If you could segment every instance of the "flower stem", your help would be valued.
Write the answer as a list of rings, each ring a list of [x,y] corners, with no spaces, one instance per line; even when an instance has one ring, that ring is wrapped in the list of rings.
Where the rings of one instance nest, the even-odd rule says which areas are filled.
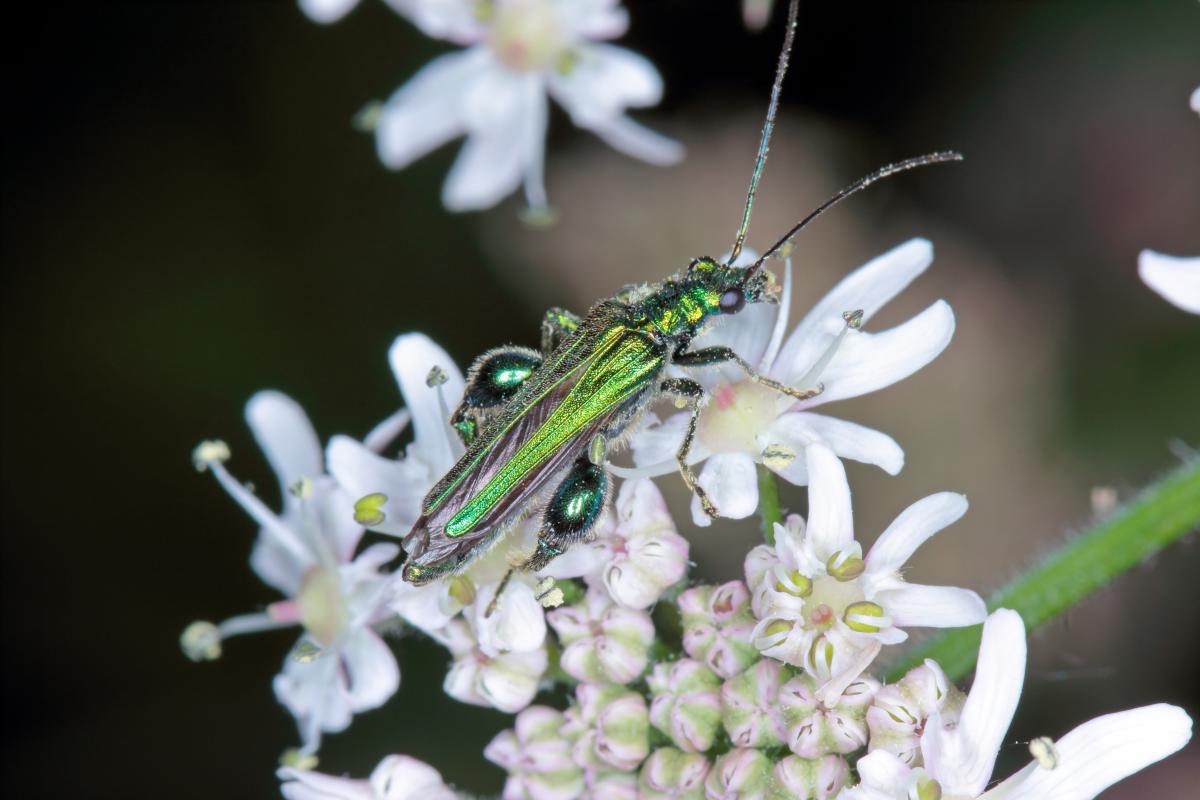
[[[775,542],[774,533],[774,523],[782,523],[782,513],[780,505],[778,486],[775,476],[765,465],[757,464],[757,471],[759,498],[759,511],[761,522],[763,538],[768,545],[773,546]]]
[[[1042,561],[987,598],[989,611],[1003,607],[1018,611],[1030,631],[1060,615],[1125,572],[1142,563],[1175,540],[1200,530],[1200,459],[1193,459],[1143,491],[1138,497],[1076,537],[1065,542]],[[904,672],[930,658],[938,662],[953,681],[962,677],[974,667],[981,638],[981,625],[946,631],[912,649],[888,671],[888,681],[898,679]]]

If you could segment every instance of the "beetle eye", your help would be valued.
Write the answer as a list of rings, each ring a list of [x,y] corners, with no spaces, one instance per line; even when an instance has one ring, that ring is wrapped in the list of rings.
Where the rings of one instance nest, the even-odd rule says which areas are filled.
[[[722,313],[735,313],[741,310],[745,304],[745,296],[741,289],[736,288],[725,291],[720,297],[719,302],[719,306]]]

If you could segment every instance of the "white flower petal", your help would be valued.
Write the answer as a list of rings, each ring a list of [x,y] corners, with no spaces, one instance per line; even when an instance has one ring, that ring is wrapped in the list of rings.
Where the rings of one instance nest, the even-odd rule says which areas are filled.
[[[628,13],[620,4],[619,0],[574,0],[559,6],[565,24],[577,38],[597,40],[615,38],[624,34],[628,27]]]
[[[437,147],[462,134],[466,130],[465,93],[481,80],[493,62],[486,48],[475,48],[438,57],[424,67],[388,99],[381,110],[375,131],[378,156],[384,165],[395,170],[402,169]]]
[[[663,135],[623,115],[613,117],[606,117],[584,127],[601,138],[610,147],[627,155],[658,167],[668,167],[683,160],[684,152],[683,145],[668,136]]]
[[[911,768],[892,753],[886,750],[880,749],[871,752],[858,760],[856,767],[863,784],[875,790],[894,790],[886,797],[905,797]]]
[[[1026,642],[1023,622],[1016,612],[1000,608],[985,621],[974,683],[962,710],[956,727],[945,728],[938,717],[931,718],[922,737],[921,745],[927,771],[940,782],[945,794],[975,797],[982,793],[990,778],[998,752],[1016,709],[1022,688],[1026,661]]]
[[[411,421],[411,413],[406,409],[400,409],[373,427],[363,439],[363,443],[370,451],[381,453],[406,428]]]
[[[502,70],[491,70],[472,86],[466,100],[468,138],[447,177],[442,194],[444,204],[452,211],[478,210],[492,206],[518,186],[531,160],[540,155],[547,119],[547,102],[540,78],[533,73],[517,74]]]
[[[784,346],[777,363],[775,376],[797,378],[809,370],[844,324],[842,313],[862,309],[864,323],[926,269],[933,260],[932,244],[924,239],[913,239],[877,257],[848,275],[803,318]]]
[[[285,800],[377,800],[369,781],[336,777],[313,771],[285,767],[278,770],[276,775],[283,782],[280,789]]]
[[[299,5],[303,13],[316,23],[323,24],[328,24],[338,21],[352,10],[357,4],[359,0],[299,0]]]
[[[1190,105],[1192,110],[1200,114],[1200,86],[1190,95]]]
[[[417,759],[402,755],[392,755],[383,759],[371,774],[370,782],[375,794],[376,800],[454,800],[456,794],[446,786],[439,772],[431,766]]]
[[[827,445],[841,458],[847,458],[878,466],[893,475],[898,474],[904,463],[904,452],[893,438],[879,431],[840,419],[808,412],[790,412],[780,416],[772,425],[768,437],[777,432],[792,441],[806,444],[816,440]]]
[[[399,667],[391,650],[380,637],[368,628],[360,628],[349,635],[342,646],[342,655],[345,662],[348,684],[349,698],[351,709],[356,712],[375,708],[382,705],[398,690],[400,679]]]
[[[327,451],[330,472],[345,489],[352,502],[370,494],[383,493],[387,498],[380,507],[384,517],[383,521],[370,525],[371,529],[398,536],[402,536],[408,533],[419,514],[421,503],[434,479],[427,467],[414,459],[391,460],[374,453],[362,444],[346,436],[335,436],[330,441]]]
[[[248,402],[245,411],[246,420],[279,480],[285,503],[291,498],[287,489],[302,478],[316,479],[324,473],[320,442],[306,414],[297,402],[281,392],[268,390],[256,393]]]
[[[1158,253],[1150,250],[1143,250],[1139,257],[1139,276],[1153,290],[1174,305],[1193,314],[1200,314],[1200,257],[1176,257]]]
[[[958,520],[966,513],[968,506],[965,496],[951,492],[941,492],[919,500],[904,510],[879,537],[866,556],[867,571],[876,575],[886,575],[899,571],[919,547],[936,533]]]
[[[428,36],[462,44],[470,44],[481,40],[487,33],[481,22],[478,4],[469,0],[385,0],[396,12],[407,18]]]
[[[959,627],[978,624],[984,621],[987,615],[985,604],[978,594],[970,590],[954,587],[906,584],[901,587],[878,592],[873,600],[883,607],[896,627]]]
[[[447,594],[447,584],[443,582],[435,582],[418,587],[397,578],[391,584],[392,593],[387,605],[408,623],[430,634],[445,627],[457,612],[458,608],[449,604]]]
[[[849,546],[854,540],[853,518],[849,486],[843,465],[831,449],[821,444],[814,444],[806,448],[806,456],[809,475],[809,516],[807,522],[807,532],[813,552],[823,561]]]
[[[1002,797],[1006,800],[1089,800],[1120,780],[1180,750],[1191,739],[1192,721],[1184,709],[1166,704],[1158,704],[1103,716],[1084,723],[1055,743],[1059,761],[1054,769],[1038,768],[1036,762],[1007,780],[985,795],[989,799]]]
[[[518,576],[512,575],[506,584],[504,590],[494,608],[491,604],[499,585],[493,584],[480,588],[472,610],[474,627],[479,639],[479,647],[486,655],[494,657],[507,652],[529,652],[540,648],[545,638],[546,628],[544,612],[531,587]]]
[[[568,111],[573,123],[581,127],[591,128],[621,115],[626,108],[652,106],[661,100],[663,89],[662,79],[653,64],[645,58],[624,48],[606,44],[597,44],[577,49],[577,60],[565,74],[550,73],[548,87],[553,97]]]
[[[914,373],[937,357],[951,341],[955,327],[955,318],[948,303],[940,299],[915,317],[900,325],[886,331],[874,334],[856,330],[848,331],[836,354],[819,378],[826,390],[813,399],[795,404],[798,409],[862,395],[896,383]]]
[[[412,449],[418,450],[423,461],[438,475],[444,474],[456,461],[461,448],[448,422],[449,416],[462,398],[465,384],[462,375],[448,354],[424,334],[415,333],[398,336],[389,350],[389,361],[407,406],[412,414],[414,430],[414,441]],[[428,386],[427,379],[433,367],[439,367],[448,378],[441,386]]]
[[[678,469],[675,457],[684,438],[690,416],[687,412],[671,416],[661,423],[649,425],[636,433],[630,443],[634,458],[634,463],[641,467],[658,464],[671,464],[673,469]]]
[[[758,490],[755,463],[751,457],[744,453],[722,453],[711,456],[704,466],[698,480],[700,486],[704,489],[722,517],[740,519],[748,517],[756,510],[758,502]],[[693,497],[692,506],[693,521],[698,525],[707,527],[712,521],[703,510],[697,498]]]

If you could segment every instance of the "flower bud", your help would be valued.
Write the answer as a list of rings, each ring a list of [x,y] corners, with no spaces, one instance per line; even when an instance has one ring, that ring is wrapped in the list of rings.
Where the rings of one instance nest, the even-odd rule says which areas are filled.
[[[638,782],[637,775],[632,772],[623,770],[608,770],[595,772],[585,772],[587,790],[586,797],[593,798],[597,800],[637,800],[638,794]]]
[[[768,797],[771,787],[771,763],[769,757],[757,750],[742,748],[735,748],[718,759],[709,772],[705,782],[706,799],[711,800],[757,800]]]
[[[639,776],[639,797],[643,800],[701,800],[705,797],[704,782],[710,767],[708,760],[701,754],[683,752],[674,748],[667,747],[656,750],[644,763]]]
[[[782,709],[782,717],[787,726],[786,741],[790,750],[797,755],[811,759],[820,758],[829,754],[843,754],[851,752],[867,744],[868,731],[865,719],[872,698],[879,687],[879,683],[868,677],[861,677],[850,683],[840,697],[832,704],[822,703],[818,696],[818,683],[811,675],[803,674],[790,679],[779,691],[779,703]]]
[[[749,605],[749,591],[741,581],[734,581],[718,586],[697,586],[682,593],[678,599],[684,629],[683,648],[693,658],[703,660],[713,672],[724,678],[732,677],[756,661],[759,656],[749,637],[756,624]]]
[[[711,748],[721,721],[720,679],[701,662],[685,658],[675,662],[657,664],[647,681],[652,694],[649,716],[652,725],[671,738],[675,745],[685,752],[704,752]]]
[[[504,790],[504,797],[520,797],[532,800],[557,800],[564,797],[577,797],[584,789],[583,771],[574,762],[571,756],[571,741],[562,734],[564,715],[553,709],[542,706],[531,706],[517,715],[514,729],[500,732],[484,750],[485,758],[505,769],[509,774]]]
[[[791,674],[780,662],[770,659],[763,659],[738,675],[726,681],[721,690],[722,710],[722,721],[732,743],[738,747],[767,747],[781,745],[787,732],[778,702],[779,685]]]
[[[952,723],[957,719],[965,699],[963,693],[949,681],[936,661],[927,660],[923,665],[914,668],[896,683],[882,687],[875,695],[867,712],[866,719],[870,733],[869,751],[882,749],[892,753],[904,763],[912,767],[922,766],[920,736],[928,719],[938,713],[944,721]]]
[[[615,768],[628,772],[636,769],[649,752],[649,722],[645,700],[641,695],[619,686],[600,686],[592,684],[580,684],[576,689],[576,705],[566,712],[563,733],[576,738],[573,755],[576,764],[591,771]]]
[[[564,648],[560,661],[563,670],[579,681],[609,684],[626,684],[640,676],[648,664],[648,651],[654,637],[654,625],[646,612],[614,606],[606,591],[602,587],[591,590],[583,603],[560,608],[548,613],[545,618],[558,634]]]
[[[849,775],[849,766],[844,758],[834,755],[827,755],[817,759],[806,759],[792,754],[781,760],[773,769],[773,776],[778,787],[787,797],[796,800],[826,800],[835,796],[847,782]]]

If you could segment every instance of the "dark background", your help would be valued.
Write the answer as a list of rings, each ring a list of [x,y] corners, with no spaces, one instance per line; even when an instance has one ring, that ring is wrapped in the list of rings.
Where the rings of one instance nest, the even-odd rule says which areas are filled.
[[[654,60],[668,87],[663,105],[638,117],[689,145],[687,161],[662,171],[608,151],[556,113],[549,142],[549,190],[563,221],[548,233],[520,229],[514,201],[482,214],[451,216],[439,206],[438,189],[455,151],[449,146],[398,175],[386,171],[349,120],[368,100],[385,96],[446,45],[428,40],[378,1],[366,0],[341,24],[320,28],[288,3],[32,3],[6,22],[3,229],[3,657],[4,789],[27,796],[275,796],[274,762],[297,734],[269,688],[295,632],[235,639],[216,664],[190,664],[175,643],[186,623],[249,611],[277,598],[246,567],[254,526],[188,458],[198,440],[219,435],[232,445],[234,473],[265,488],[273,482],[241,419],[242,404],[257,388],[279,387],[301,400],[322,434],[362,434],[400,402],[386,364],[386,347],[400,331],[426,330],[461,363],[499,341],[532,342],[542,307],[551,302],[581,308],[626,280],[660,278],[701,252],[721,253],[734,229],[779,43],[780,19],[760,35],[744,31],[732,2],[632,2],[632,28],[622,43]],[[804,3],[777,142],[754,230],[765,241],[831,189],[889,160],[953,146],[968,162],[906,177],[854,201],[815,228],[797,256],[804,282],[798,311],[857,263],[913,235],[928,235],[940,249],[934,271],[905,295],[891,323],[944,295],[959,314],[957,339],[939,363],[902,385],[834,412],[897,434],[909,457],[898,479],[851,466],[859,524],[868,542],[906,503],[940,488],[968,491],[974,511],[915,564],[916,578],[989,590],[1089,516],[1089,488],[1110,485],[1125,495],[1175,464],[1183,443],[1199,444],[1200,320],[1168,306],[1135,278],[1139,249],[1200,254],[1200,119],[1186,105],[1200,78],[1200,5],[1178,2]],[[1000,773],[1026,758],[1022,739],[1063,732],[1097,714],[1163,699],[1200,711],[1195,576],[1200,565],[1194,536],[1034,638],[1027,692]],[[426,641],[397,641],[404,683],[391,703],[326,741],[322,769],[363,776],[390,751],[420,756],[468,791],[496,792],[502,777],[479,753],[509,717],[453,703],[439,689],[448,656]],[[724,579],[753,539],[752,525],[695,531],[678,488],[664,480],[703,576]],[[1182,797],[1200,773],[1196,746],[1105,797]]]

